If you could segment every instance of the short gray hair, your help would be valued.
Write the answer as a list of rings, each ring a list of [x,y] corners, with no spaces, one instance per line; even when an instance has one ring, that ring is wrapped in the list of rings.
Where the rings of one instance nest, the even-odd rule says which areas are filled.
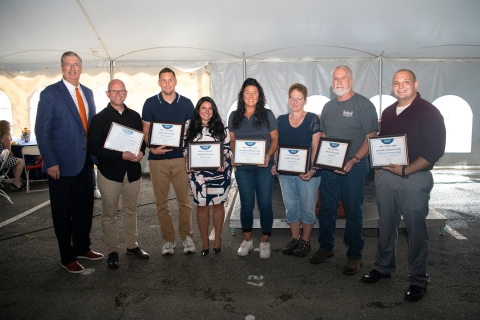
[[[335,67],[331,74],[331,78],[333,81],[333,76],[334,72],[338,69],[343,69],[347,70],[348,73],[350,78],[353,79],[353,73],[351,69],[346,65],[337,65],[339,66]]]
[[[63,66],[64,61],[65,57],[69,56],[73,56],[77,57],[80,61],[82,64],[82,60],[79,55],[72,51],[68,51],[64,53],[63,53],[61,57],[61,65]]]

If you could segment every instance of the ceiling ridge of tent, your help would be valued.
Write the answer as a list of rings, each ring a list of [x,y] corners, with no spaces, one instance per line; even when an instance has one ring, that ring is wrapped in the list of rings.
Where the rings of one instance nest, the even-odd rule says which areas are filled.
[[[269,53],[286,49],[298,48],[305,47],[319,47],[338,48],[345,49],[363,53],[370,55],[374,57],[378,57],[378,56],[372,53],[365,51],[348,47],[343,46],[325,45],[301,45],[297,46],[292,46],[274,49],[255,54],[251,56],[247,57],[247,59],[250,58],[263,54]]]
[[[413,48],[406,50],[400,51],[395,53],[391,53],[387,55],[383,55],[384,59],[385,58],[391,55],[401,54],[418,50],[426,49],[444,47],[480,47],[480,45],[470,44],[444,44],[442,45],[437,45],[427,46],[423,47]],[[448,58],[451,59],[456,59],[454,58]],[[467,58],[462,58],[465,59],[469,59]]]
[[[237,56],[232,54],[220,51],[202,48],[193,47],[175,46],[162,46],[158,47],[154,47],[141,49],[132,51],[121,55],[113,59],[113,60],[117,61],[116,60],[130,54],[146,51],[160,49],[193,49],[212,52],[224,54],[232,57],[242,59],[242,57],[241,56]],[[204,59],[199,59],[202,60],[206,60]]]
[[[83,13],[83,14],[85,18],[88,22],[91,28],[95,34],[98,41],[102,47],[107,56],[109,60],[111,60],[111,56],[104,43],[102,39],[98,33],[91,20],[89,17],[80,1],[81,0],[76,0],[77,3]]]

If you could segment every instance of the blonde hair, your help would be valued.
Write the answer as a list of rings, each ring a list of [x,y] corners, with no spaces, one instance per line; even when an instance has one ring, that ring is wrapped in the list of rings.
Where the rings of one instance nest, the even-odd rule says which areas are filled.
[[[5,135],[10,138],[11,138],[10,127],[10,123],[8,121],[4,120],[0,120],[0,138],[4,136]]]

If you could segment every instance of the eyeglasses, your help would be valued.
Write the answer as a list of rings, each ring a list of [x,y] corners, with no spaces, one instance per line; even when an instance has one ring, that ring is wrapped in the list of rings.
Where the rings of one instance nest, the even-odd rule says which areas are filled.
[[[292,102],[293,102],[297,101],[300,102],[304,100],[304,97],[291,97],[288,99]]]
[[[108,90],[107,92],[115,94],[125,94],[126,92],[126,90]]]
[[[73,66],[75,68],[81,67],[81,64],[77,63],[72,64],[70,63],[66,63],[62,65],[65,66],[63,67],[69,68]]]

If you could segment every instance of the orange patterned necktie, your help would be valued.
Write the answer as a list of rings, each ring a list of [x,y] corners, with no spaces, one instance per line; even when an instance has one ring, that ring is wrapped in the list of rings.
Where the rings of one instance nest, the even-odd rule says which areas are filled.
[[[88,121],[87,119],[85,106],[81,95],[79,91],[78,87],[75,88],[77,100],[78,103],[80,116],[86,133],[88,133]]]

